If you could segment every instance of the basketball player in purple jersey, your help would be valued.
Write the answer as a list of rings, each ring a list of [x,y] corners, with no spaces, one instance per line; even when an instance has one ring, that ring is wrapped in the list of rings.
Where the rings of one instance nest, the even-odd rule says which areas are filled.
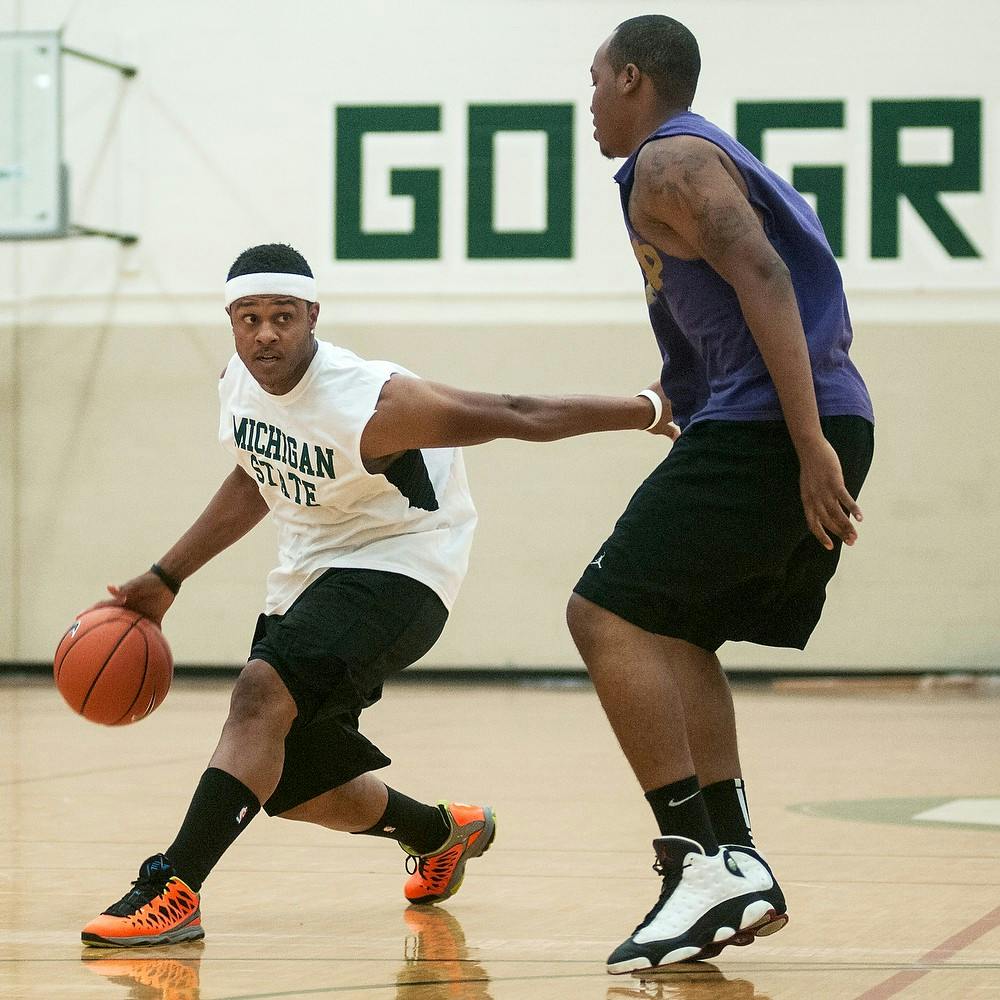
[[[817,622],[843,545],[854,545],[862,515],[856,500],[873,456],[873,413],[868,392],[849,355],[852,333],[840,272],[817,217],[802,197],[725,132],[690,110],[700,69],[698,44],[689,30],[668,16],[650,15],[625,20],[599,48],[592,63],[594,135],[605,157],[628,157],[616,175],[627,229],[643,274],[651,322],[664,362],[657,388],[682,432],[665,460],[642,485],[578,582],[568,608],[568,623],[616,735],[653,811],[661,836],[653,842],[663,887],[655,907],[608,959],[609,972],[618,973],[715,956],[726,944],[748,944],[788,922],[783,895],[752,839],[739,757],[732,696],[715,652],[727,639],[803,649]]]

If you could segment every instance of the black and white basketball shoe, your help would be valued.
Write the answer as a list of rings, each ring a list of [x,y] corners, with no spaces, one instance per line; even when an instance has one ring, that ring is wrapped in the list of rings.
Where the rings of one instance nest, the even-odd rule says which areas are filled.
[[[718,952],[725,944],[749,942],[758,929],[770,925],[778,915],[772,902],[754,886],[762,879],[749,880],[729,850],[721,849],[714,855],[707,855],[699,843],[684,837],[669,836],[654,839],[653,846],[657,859],[653,867],[663,879],[659,900],[629,937],[610,956],[606,966],[611,974],[620,974],[698,959]]]

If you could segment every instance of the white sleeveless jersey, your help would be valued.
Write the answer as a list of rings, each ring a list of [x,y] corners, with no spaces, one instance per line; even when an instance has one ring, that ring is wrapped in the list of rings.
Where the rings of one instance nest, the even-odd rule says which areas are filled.
[[[301,381],[286,395],[270,395],[256,381],[236,354],[232,357],[220,381],[220,441],[233,452],[239,465],[256,480],[278,529],[279,563],[268,576],[265,613],[282,614],[313,581],[332,566],[390,571],[413,578],[434,590],[450,611],[465,574],[476,520],[460,449],[442,448],[409,452],[386,473],[373,475],[365,470],[360,453],[360,437],[375,408],[383,385],[393,373],[412,374],[397,364],[362,359],[351,352],[322,341]]]

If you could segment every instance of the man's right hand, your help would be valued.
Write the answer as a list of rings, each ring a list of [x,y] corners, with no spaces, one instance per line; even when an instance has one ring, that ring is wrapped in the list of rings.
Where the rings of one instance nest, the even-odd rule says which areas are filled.
[[[120,586],[108,585],[108,592],[112,595],[112,599],[96,603],[92,608],[119,606],[136,612],[160,625],[163,617],[172,604],[175,596],[157,576],[148,571]]]

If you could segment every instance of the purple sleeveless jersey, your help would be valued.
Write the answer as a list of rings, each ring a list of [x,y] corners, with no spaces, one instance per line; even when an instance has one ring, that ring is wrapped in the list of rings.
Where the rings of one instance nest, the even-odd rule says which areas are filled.
[[[703,260],[686,261],[661,253],[633,230],[627,213],[638,148],[615,175],[632,245],[644,274],[651,323],[663,358],[662,385],[673,406],[675,420],[682,427],[701,420],[758,421],[783,419],[776,390],[744,317],[733,288]],[[747,185],[750,203],[761,212],[766,235],[790,271],[809,351],[820,416],[855,415],[874,421],[871,400],[861,376],[849,358],[852,330],[841,275],[817,216],[801,195],[730,136],[697,114],[684,111],[666,122],[643,143],[668,136],[693,135],[714,143],[732,160]]]

